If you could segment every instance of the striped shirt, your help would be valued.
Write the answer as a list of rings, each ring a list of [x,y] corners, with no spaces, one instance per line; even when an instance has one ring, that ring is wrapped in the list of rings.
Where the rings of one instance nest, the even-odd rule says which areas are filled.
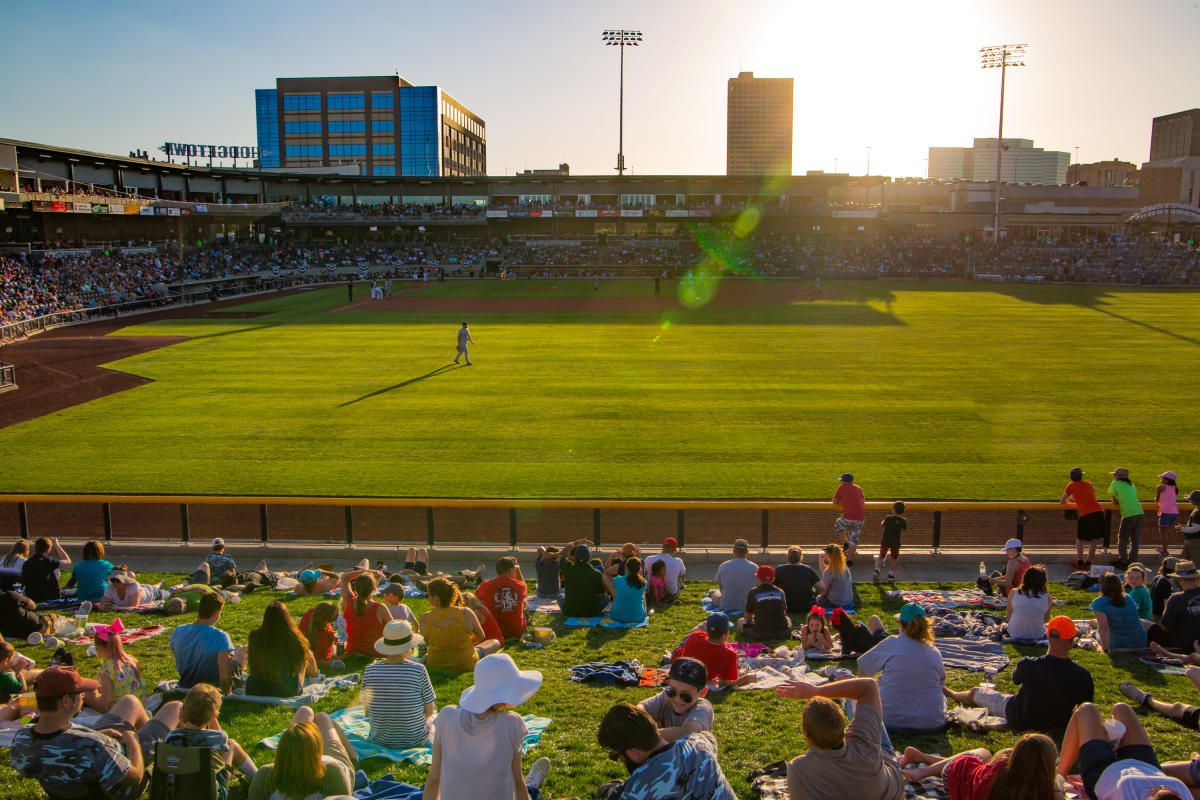
[[[430,736],[423,706],[435,702],[435,694],[424,665],[407,660],[402,662],[375,661],[365,668],[363,674],[363,695],[370,723],[370,740],[390,748],[407,748],[426,745]]]

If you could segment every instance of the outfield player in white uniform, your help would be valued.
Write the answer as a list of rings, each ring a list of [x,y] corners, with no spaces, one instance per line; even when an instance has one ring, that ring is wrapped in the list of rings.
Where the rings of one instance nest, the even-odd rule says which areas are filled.
[[[464,321],[457,335],[457,353],[453,363],[459,364],[459,357],[464,357],[466,365],[472,365],[469,355],[468,345],[474,342],[470,334],[468,323]]]

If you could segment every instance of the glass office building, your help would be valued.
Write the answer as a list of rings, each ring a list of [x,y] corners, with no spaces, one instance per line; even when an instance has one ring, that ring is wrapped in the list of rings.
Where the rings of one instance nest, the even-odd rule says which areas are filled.
[[[265,168],[313,167],[354,164],[364,176],[486,176],[486,128],[483,120],[438,86],[413,86],[398,76],[330,78],[279,78],[274,89],[256,89],[256,115],[261,166]]]

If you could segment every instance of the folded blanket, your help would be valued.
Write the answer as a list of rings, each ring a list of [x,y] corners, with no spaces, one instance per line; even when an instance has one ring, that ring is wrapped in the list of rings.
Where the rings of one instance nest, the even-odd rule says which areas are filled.
[[[427,766],[432,762],[432,746],[401,749],[388,748],[370,740],[370,723],[363,706],[357,705],[333,712],[330,717],[337,722],[358,754],[360,761],[377,757],[397,763],[411,762],[418,765]],[[542,734],[553,720],[526,714],[523,718],[529,732],[525,737],[522,749],[525,753],[539,742]],[[277,749],[280,736],[276,735],[261,740],[261,744],[271,749]]]
[[[144,639],[159,635],[165,632],[167,628],[161,625],[151,625],[124,631],[121,634],[122,643],[126,645]],[[86,646],[94,643],[93,637],[84,633],[74,636],[63,637],[63,641],[67,644],[75,646]]]
[[[639,684],[643,669],[639,661],[635,659],[625,661],[607,662],[595,662],[569,667],[570,681],[597,685],[614,685],[635,686]]]
[[[235,689],[232,694],[226,695],[224,699],[273,706],[283,706],[294,708],[311,705],[321,699],[333,689],[355,687],[359,682],[359,675],[355,674],[332,676],[320,676],[307,682],[300,695],[292,697],[281,697],[250,695],[245,693],[244,689]],[[178,686],[179,680],[168,680],[158,684],[156,690],[165,694],[177,694],[181,692]]]
[[[951,638],[935,639],[935,644],[942,656],[944,666],[948,668],[958,668],[974,671],[980,671],[993,674],[1002,670],[1009,664],[1009,658],[1003,646],[994,642]]]
[[[748,642],[731,642],[731,646],[741,656],[747,658],[754,658],[762,655],[768,652],[770,648],[760,643]]]
[[[565,620],[563,624],[568,627],[599,627],[611,629],[620,629],[639,628],[648,626],[649,618],[637,623],[624,623],[616,621],[606,617],[570,617]]]
[[[545,598],[534,595],[527,597],[526,608],[528,613],[533,613],[556,614],[561,613],[561,608],[559,604],[559,598]]]

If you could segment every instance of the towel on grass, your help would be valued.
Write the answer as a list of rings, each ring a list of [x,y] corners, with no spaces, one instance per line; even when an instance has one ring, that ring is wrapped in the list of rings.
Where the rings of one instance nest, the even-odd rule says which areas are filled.
[[[624,623],[616,621],[606,617],[570,617],[565,620],[563,624],[568,627],[598,627],[610,629],[625,629],[647,627],[649,622],[649,618],[637,623]]]
[[[79,608],[83,601],[72,597],[64,597],[58,599],[40,602],[36,605],[35,610],[41,612],[64,612],[73,611]]]
[[[751,658],[739,658],[739,674],[752,674],[757,678],[754,682],[734,687],[743,690],[772,689],[792,681],[801,681],[817,686],[829,681],[825,676],[809,670],[805,662],[804,653],[801,648],[789,649],[782,646],[773,651]]]
[[[732,618],[742,616],[744,612],[741,610],[725,610],[718,607],[710,596],[706,595],[700,599],[701,605],[706,614],[721,612]]]
[[[305,706],[311,705],[325,696],[331,690],[337,688],[348,688],[359,684],[359,676],[355,674],[323,676],[308,680],[300,695],[292,697],[281,697],[250,695],[245,693],[244,689],[237,689],[223,698],[227,701],[239,701],[274,706],[284,706],[296,709]],[[182,691],[178,687],[179,680],[174,679],[158,683],[156,690],[165,694],[178,694]]]
[[[330,717],[339,724],[346,734],[347,738],[358,754],[360,761],[377,757],[397,763],[410,762],[424,767],[432,762],[432,747],[428,746],[403,749],[393,749],[370,741],[370,723],[363,706],[357,705],[333,712]],[[523,718],[529,732],[525,737],[522,750],[526,752],[539,742],[542,734],[553,720],[526,714]],[[271,749],[278,748],[279,734],[261,740],[261,744]]]
[[[643,670],[639,661],[635,659],[625,661],[605,662],[595,662],[569,667],[570,681],[597,685],[612,685],[635,686],[639,684]]]
[[[353,797],[357,800],[419,800],[423,794],[423,787],[417,787],[397,781],[389,772],[382,777],[370,782],[364,787],[353,792]]]
[[[121,633],[122,643],[126,645],[144,639],[153,637],[165,632],[167,628],[161,625],[150,625],[130,630],[126,630]],[[86,646],[94,643],[94,638],[86,633],[82,633],[76,636],[63,637],[63,642],[75,646]]]
[[[993,642],[952,638],[935,639],[935,644],[942,656],[944,666],[948,668],[959,668],[971,671],[980,671],[994,674],[1007,667],[1010,659],[1002,645]]]
[[[557,614],[561,613],[561,608],[559,604],[559,598],[546,598],[534,595],[527,597],[526,606],[527,612],[532,613]]]
[[[1166,658],[1158,656],[1144,656],[1139,658],[1142,663],[1164,674],[1179,675],[1186,675],[1187,672],[1182,660]]]
[[[969,607],[1004,608],[1008,601],[1002,596],[986,595],[979,589],[957,589],[944,591],[934,590],[913,591],[903,590],[885,591],[885,596],[898,601],[919,603],[928,611],[934,607],[948,608]]]
[[[854,655],[844,654],[840,638],[834,640],[833,648],[827,653],[815,648],[810,648],[804,651],[805,660],[824,661],[834,661],[854,658]],[[801,639],[801,630],[793,631],[793,637],[797,639]]]

